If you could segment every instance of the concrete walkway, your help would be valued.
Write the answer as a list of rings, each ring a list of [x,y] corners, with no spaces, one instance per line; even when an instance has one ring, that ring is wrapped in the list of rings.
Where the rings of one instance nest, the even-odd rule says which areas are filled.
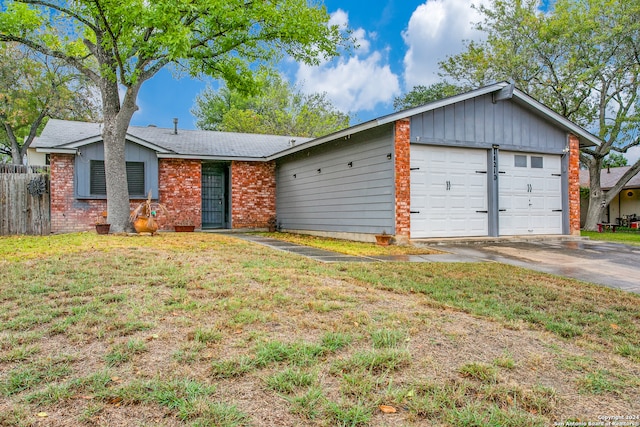
[[[302,255],[320,262],[330,263],[337,262],[483,262],[487,260],[471,257],[462,254],[450,253],[427,255],[405,255],[383,256],[354,256],[292,243],[276,239],[250,234],[246,234],[239,233],[229,235],[245,240],[250,241],[275,249]]]

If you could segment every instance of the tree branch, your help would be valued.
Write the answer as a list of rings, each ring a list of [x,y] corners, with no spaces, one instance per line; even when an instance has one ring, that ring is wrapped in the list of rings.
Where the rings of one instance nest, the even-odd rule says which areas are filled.
[[[120,69],[121,76],[125,76],[125,70],[124,65],[122,61],[121,55],[118,48],[117,38],[113,32],[105,15],[102,6],[98,0],[94,0],[95,5],[98,9],[99,15],[102,21],[102,22],[111,38],[112,42],[112,48],[114,52],[114,56],[118,64],[118,68]]]
[[[101,80],[100,76],[92,70],[84,66],[78,58],[72,57],[60,51],[50,49],[31,40],[21,37],[5,34],[0,34],[0,41],[21,43],[28,47],[45,55],[55,57],[64,61],[78,70],[94,82],[94,83],[99,84]]]
[[[19,0],[19,2],[27,4],[38,5],[51,8],[74,18],[85,25],[89,27],[94,31],[99,31],[90,21],[67,8],[61,6],[61,5],[40,0]]]

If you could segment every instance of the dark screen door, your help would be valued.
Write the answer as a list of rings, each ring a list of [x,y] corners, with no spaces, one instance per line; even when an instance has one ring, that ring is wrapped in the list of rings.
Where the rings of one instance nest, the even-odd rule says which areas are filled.
[[[202,169],[202,228],[225,228],[226,204],[226,190],[225,170],[224,166],[215,164],[203,164]]]

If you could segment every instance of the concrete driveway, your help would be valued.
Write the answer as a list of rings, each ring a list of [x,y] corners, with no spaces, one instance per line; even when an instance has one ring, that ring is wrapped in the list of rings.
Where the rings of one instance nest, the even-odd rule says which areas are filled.
[[[591,240],[555,241],[544,240],[531,242],[516,242],[512,241],[468,244],[453,243],[437,246],[439,248],[471,260],[499,262],[581,280],[631,292],[640,293],[640,247]]]

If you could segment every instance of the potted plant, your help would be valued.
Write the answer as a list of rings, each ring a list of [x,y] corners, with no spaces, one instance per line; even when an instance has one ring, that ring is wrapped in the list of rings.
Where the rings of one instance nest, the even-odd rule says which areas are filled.
[[[385,234],[387,233],[384,230],[382,234],[375,235],[376,241],[377,244],[381,246],[389,246],[392,236],[392,235]]]
[[[110,224],[106,222],[107,216],[107,212],[103,211],[97,218],[95,225],[96,231],[99,234],[104,235],[109,233],[110,229]]]
[[[273,232],[277,231],[277,220],[276,215],[272,215],[268,220],[267,224],[268,226],[268,230],[269,232]]]
[[[153,235],[158,229],[158,224],[156,220],[157,210],[160,210],[168,215],[167,209],[161,204],[152,202],[152,192],[150,189],[147,200],[139,204],[132,212],[130,216],[130,220],[133,224],[134,228],[137,233],[150,233]]]
[[[184,221],[177,221],[174,225],[175,232],[192,232],[195,230],[195,226],[191,221],[187,220],[182,220]]]

